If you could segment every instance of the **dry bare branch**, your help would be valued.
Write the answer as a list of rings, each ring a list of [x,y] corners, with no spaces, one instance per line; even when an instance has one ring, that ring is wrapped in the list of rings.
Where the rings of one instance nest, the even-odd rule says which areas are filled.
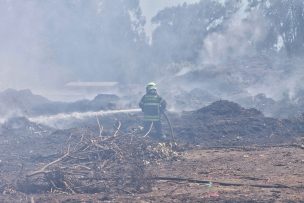
[[[118,127],[117,125],[116,130],[114,134],[113,133],[113,137],[116,137],[118,132],[119,132],[119,131],[121,127],[121,123],[122,122],[118,121]]]
[[[100,123],[98,116],[96,114],[96,118],[99,129],[99,137],[102,137],[102,133],[104,128],[103,127]]]
[[[70,186],[66,181],[63,181],[63,182],[67,189],[71,191],[73,193],[71,194],[76,194],[76,193]]]
[[[70,150],[70,146],[69,144],[67,151],[67,153],[61,157],[50,163],[46,165],[39,170],[33,172],[27,175],[27,177],[30,177],[38,174],[45,173],[46,173],[46,169],[50,166],[58,162],[59,162],[68,156],[69,156]]]

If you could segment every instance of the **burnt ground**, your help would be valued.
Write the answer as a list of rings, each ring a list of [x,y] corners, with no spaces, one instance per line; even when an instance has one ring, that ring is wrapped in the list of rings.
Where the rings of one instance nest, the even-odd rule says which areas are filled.
[[[304,156],[303,119],[284,120],[266,117],[260,112],[254,109],[245,109],[234,103],[226,101],[218,101],[209,106],[196,111],[177,114],[168,113],[174,129],[176,146],[171,140],[157,140],[152,136],[142,137],[139,127],[140,116],[136,114],[120,115],[100,118],[100,123],[105,126],[98,127],[95,119],[85,121],[82,126],[64,130],[59,130],[30,122],[25,118],[17,118],[10,120],[1,126],[0,159],[0,202],[210,202],[304,202]],[[168,125],[163,127],[168,133]]]

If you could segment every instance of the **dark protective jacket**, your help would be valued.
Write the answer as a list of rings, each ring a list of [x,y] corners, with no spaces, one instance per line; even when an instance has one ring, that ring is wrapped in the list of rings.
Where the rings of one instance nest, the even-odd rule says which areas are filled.
[[[139,104],[140,108],[141,108],[144,114],[144,121],[160,121],[161,114],[166,108],[166,101],[163,99],[157,94],[150,94],[148,93],[143,96]]]

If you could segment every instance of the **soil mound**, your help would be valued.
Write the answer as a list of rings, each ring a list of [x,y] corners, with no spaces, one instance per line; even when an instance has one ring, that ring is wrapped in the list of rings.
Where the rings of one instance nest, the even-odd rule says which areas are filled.
[[[230,146],[241,145],[264,144],[277,144],[292,140],[295,135],[297,135],[296,124],[289,120],[272,118],[265,117],[261,112],[255,109],[246,109],[235,103],[223,100],[215,102],[208,106],[192,112],[186,112],[182,115],[181,119],[174,127],[177,133],[177,136],[181,141],[196,144],[210,146],[215,146],[226,145]]]
[[[221,101],[217,101],[206,107],[205,107],[193,112],[194,115],[199,116],[207,117],[214,116],[221,116],[225,117],[238,116],[263,116],[262,112],[259,111],[255,109],[246,109],[240,106],[239,104],[225,100],[219,100]]]

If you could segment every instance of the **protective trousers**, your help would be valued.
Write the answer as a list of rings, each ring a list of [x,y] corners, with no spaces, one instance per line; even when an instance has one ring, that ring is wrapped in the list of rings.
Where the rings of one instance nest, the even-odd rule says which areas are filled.
[[[144,121],[144,133],[146,134],[149,130],[152,123],[153,122],[153,127],[155,128],[156,132],[153,137],[160,138],[162,137],[162,125],[160,121],[148,121]]]

